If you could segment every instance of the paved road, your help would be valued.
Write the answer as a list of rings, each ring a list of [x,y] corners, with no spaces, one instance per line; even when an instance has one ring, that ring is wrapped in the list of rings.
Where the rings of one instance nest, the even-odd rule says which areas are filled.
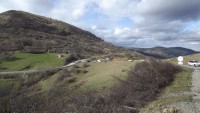
[[[64,66],[52,68],[46,69],[30,70],[24,71],[19,71],[5,72],[0,72],[0,75],[4,75],[13,74],[25,74],[34,73],[42,71],[52,70],[55,69],[59,69],[69,67],[81,62],[85,62],[88,60],[86,59],[83,59],[75,61],[71,63],[69,63],[69,64]]]

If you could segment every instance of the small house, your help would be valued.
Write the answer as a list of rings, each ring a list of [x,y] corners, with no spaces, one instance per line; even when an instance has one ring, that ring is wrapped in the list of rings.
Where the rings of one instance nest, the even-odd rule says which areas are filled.
[[[56,56],[59,58],[61,58],[65,56],[61,54],[60,54]]]
[[[127,61],[132,62],[134,60],[129,60]]]

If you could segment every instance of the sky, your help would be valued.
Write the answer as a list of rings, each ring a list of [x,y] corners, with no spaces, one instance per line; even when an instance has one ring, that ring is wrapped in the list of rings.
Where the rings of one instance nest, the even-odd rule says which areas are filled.
[[[200,0],[0,0],[0,13],[10,10],[20,10],[57,19],[76,26],[89,31],[93,33],[104,40],[120,46],[140,48],[145,48],[158,46],[171,47],[183,47],[192,49],[200,51]]]

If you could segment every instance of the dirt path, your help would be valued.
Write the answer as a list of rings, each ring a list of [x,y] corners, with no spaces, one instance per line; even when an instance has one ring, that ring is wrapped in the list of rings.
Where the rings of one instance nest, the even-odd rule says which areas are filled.
[[[192,76],[192,84],[193,88],[192,86],[192,91],[194,92],[196,96],[193,96],[193,101],[194,105],[195,113],[200,113],[200,67],[195,67],[197,68],[193,68],[195,69]]]

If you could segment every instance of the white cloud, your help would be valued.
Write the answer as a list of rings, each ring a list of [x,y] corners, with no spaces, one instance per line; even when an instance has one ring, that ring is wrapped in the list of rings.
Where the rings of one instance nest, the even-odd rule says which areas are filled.
[[[199,42],[190,42],[191,45],[196,45],[200,44]]]
[[[191,20],[198,19],[200,12],[199,14],[200,6],[199,8],[200,2],[199,0],[140,0],[142,1],[138,3],[137,8],[137,12],[142,15],[146,17],[149,17],[157,19],[172,20],[182,20],[186,21],[187,20]]]
[[[7,10],[21,10],[46,16],[62,20],[69,23],[76,23],[76,22],[80,17],[84,15],[87,10],[87,5],[93,2],[95,0],[58,0],[60,1],[48,0],[27,0],[1,0],[0,8],[0,12],[3,12]]]
[[[137,0],[100,0],[100,3],[98,4],[100,9],[103,11],[101,12],[110,16],[119,17],[129,17],[133,16],[135,11],[136,3]]]
[[[134,28],[135,29],[131,28],[125,27],[123,28],[115,28],[114,33],[113,34],[118,38],[130,38],[131,36],[135,36],[139,34],[140,31],[138,30],[140,29]]]
[[[86,10],[87,6],[86,8],[87,2],[87,0],[83,1],[85,0],[67,0],[69,1],[64,0],[60,0],[59,2],[55,4],[55,8],[54,8],[48,12],[49,17],[50,16],[54,16],[55,18],[63,20],[67,22],[74,23],[82,16],[83,16],[87,9]]]
[[[98,26],[95,25],[91,26],[92,31],[93,30],[96,30],[98,28],[96,27]]]

